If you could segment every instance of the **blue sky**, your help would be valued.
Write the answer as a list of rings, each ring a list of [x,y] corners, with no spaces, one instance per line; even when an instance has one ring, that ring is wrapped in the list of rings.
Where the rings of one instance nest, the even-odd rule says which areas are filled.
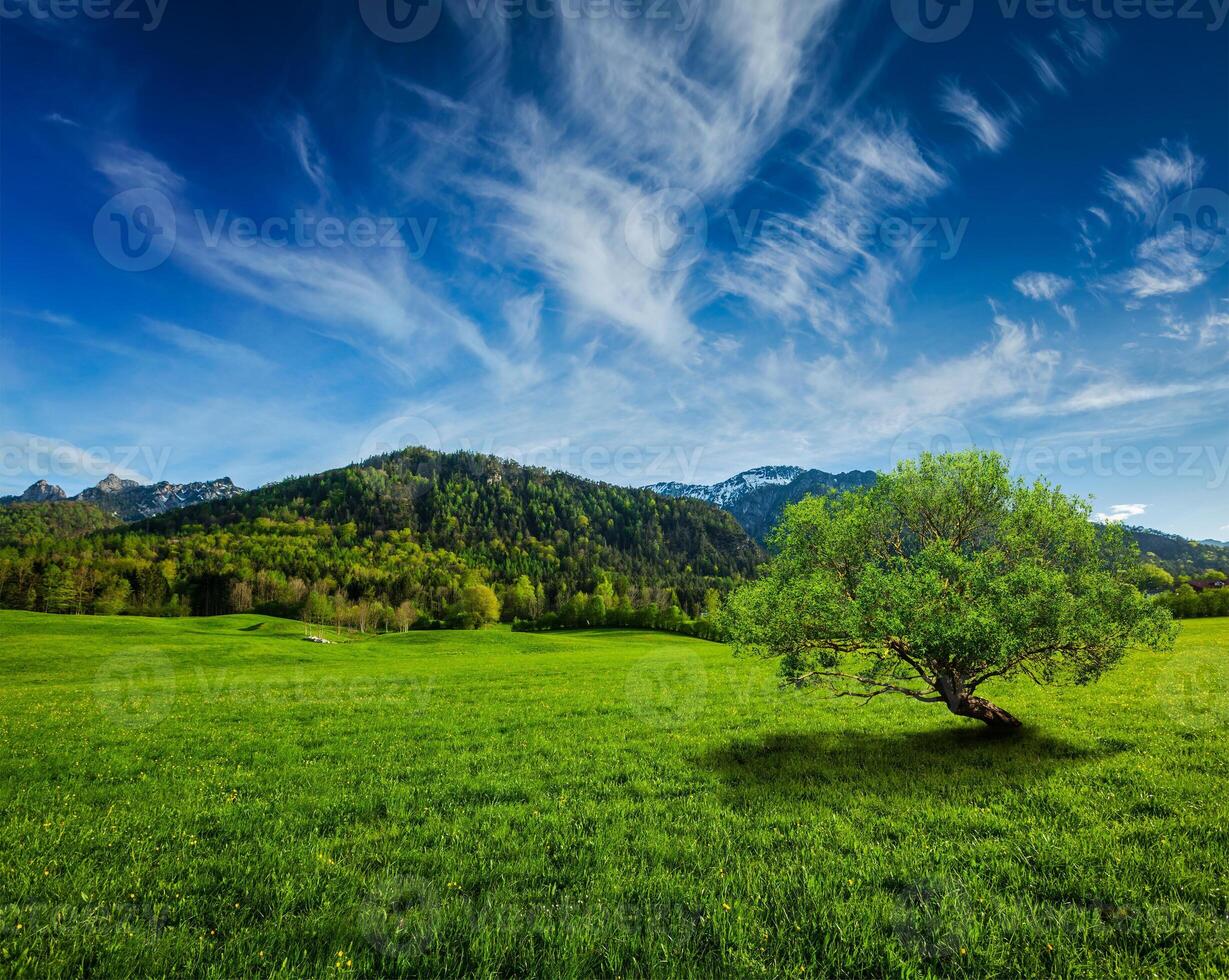
[[[697,0],[353,0],[339,3],[114,0],[0,0],[0,494],[45,477],[73,492],[109,473],[181,481],[228,475],[245,487],[342,464],[407,443],[487,451],[620,483],[711,482],[757,464],[880,469],[905,454],[973,443],[1003,451],[1021,475],[1042,475],[1094,500],[1098,513],[1199,537],[1229,538],[1229,43],[1225,0],[999,0],[704,2]]]

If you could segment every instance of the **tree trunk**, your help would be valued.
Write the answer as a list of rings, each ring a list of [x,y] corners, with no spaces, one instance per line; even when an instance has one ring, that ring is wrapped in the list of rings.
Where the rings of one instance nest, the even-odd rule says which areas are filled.
[[[995,730],[1011,730],[1021,727],[1021,722],[1009,713],[983,698],[975,696],[964,690],[963,684],[958,678],[941,675],[938,679],[938,687],[949,710],[956,715],[981,721]]]
[[[993,728],[1003,730],[1021,728],[1021,722],[1008,712],[983,698],[974,696],[966,696],[954,706],[949,704],[949,708],[954,714],[978,720]]]

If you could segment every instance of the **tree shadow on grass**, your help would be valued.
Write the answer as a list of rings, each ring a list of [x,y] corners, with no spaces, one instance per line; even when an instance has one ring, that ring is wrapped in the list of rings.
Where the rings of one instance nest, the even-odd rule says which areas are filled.
[[[896,734],[859,732],[775,733],[752,739],[740,739],[711,749],[698,759],[699,766],[716,774],[733,796],[820,796],[835,792],[869,793],[879,796],[938,796],[983,795],[1037,781],[1062,767],[1108,757],[1125,749],[1111,744],[1077,744],[1027,728],[1007,736],[967,726]]]

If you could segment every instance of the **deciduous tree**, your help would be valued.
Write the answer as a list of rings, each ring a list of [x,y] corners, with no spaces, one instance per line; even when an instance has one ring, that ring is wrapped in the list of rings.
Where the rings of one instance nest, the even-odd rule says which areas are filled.
[[[732,594],[722,617],[737,650],[780,659],[786,679],[797,685],[829,684],[837,695],[868,699],[890,693],[945,706],[953,713],[1002,728],[1019,727],[1016,718],[977,693],[989,681],[1023,676],[1039,683],[1091,683],[1119,662],[1133,644],[1163,647],[1174,632],[1169,614],[1137,590],[1138,552],[1120,526],[1094,527],[1089,505],[1040,480],[1030,485],[1011,479],[1001,456],[975,451],[905,461],[866,490],[837,497],[811,497],[788,509],[771,542],[776,552],[759,579]]]

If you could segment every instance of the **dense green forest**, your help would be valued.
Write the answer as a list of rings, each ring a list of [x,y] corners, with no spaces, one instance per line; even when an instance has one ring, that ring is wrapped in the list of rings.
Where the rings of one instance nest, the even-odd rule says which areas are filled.
[[[717,596],[753,573],[763,553],[729,515],[703,502],[662,498],[648,491],[612,486],[469,453],[443,454],[412,448],[324,474],[293,478],[229,500],[212,501],[124,527],[87,503],[16,504],[0,508],[0,606],[39,611],[112,614],[201,615],[257,611],[364,629],[478,625],[493,619],[537,619],[551,612],[566,620],[596,615],[648,625],[675,625],[711,610]]]
[[[1143,559],[1168,571],[1171,575],[1197,577],[1205,574],[1208,569],[1218,569],[1229,574],[1229,548],[1193,541],[1178,535],[1170,534],[1142,527],[1128,527],[1128,532],[1138,541]]]

